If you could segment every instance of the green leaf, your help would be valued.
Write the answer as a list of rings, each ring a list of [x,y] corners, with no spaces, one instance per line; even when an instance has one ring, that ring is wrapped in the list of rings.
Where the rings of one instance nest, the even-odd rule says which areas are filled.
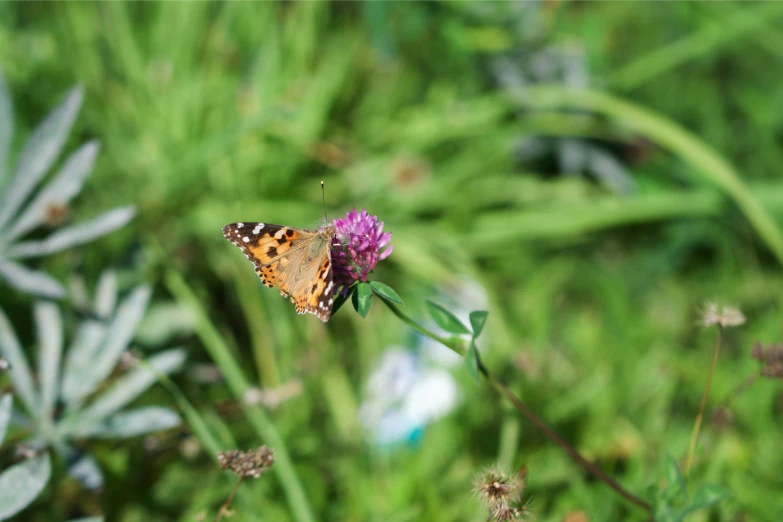
[[[395,304],[404,305],[403,301],[397,293],[392,288],[385,284],[377,281],[370,281],[369,284],[373,291],[382,298]]]
[[[40,417],[49,421],[53,421],[53,413],[56,401],[59,394],[60,371],[63,343],[63,332],[62,317],[56,303],[39,301],[35,303],[34,314],[37,331],[39,350],[39,374],[40,408],[39,413]]]
[[[482,332],[486,322],[488,315],[488,311],[474,311],[470,313],[469,318],[473,332],[472,335],[473,339],[477,339]]]
[[[426,304],[429,312],[436,324],[446,331],[455,334],[469,334],[471,333],[460,321],[455,315],[443,307],[433,302],[428,300]]]
[[[83,99],[83,89],[74,87],[65,97],[62,103],[48,114],[46,118],[40,123],[30,135],[18,157],[14,176],[5,195],[5,200],[0,205],[0,225],[6,225],[10,219],[33,191],[56,159],[66,141]]]
[[[95,435],[105,438],[129,438],[177,427],[182,422],[180,417],[176,412],[164,407],[148,406],[119,413],[110,417],[104,422],[96,426]]]
[[[98,142],[92,141],[86,144],[70,155],[64,165],[52,180],[42,189],[38,193],[15,221],[12,228],[5,236],[6,241],[12,241],[45,222],[47,209],[52,204],[66,205],[77,195],[81,192],[84,182],[91,171],[99,149]]]
[[[731,492],[722,486],[711,484],[705,484],[698,488],[693,495],[691,502],[688,508],[691,511],[706,508],[717,504],[723,500],[731,496]]]
[[[336,297],[333,305],[331,315],[334,316],[338,310],[342,307],[344,303],[348,301],[349,298],[351,298],[355,291],[357,285],[353,285],[348,288],[348,292],[344,295],[340,294]]]
[[[352,297],[352,302],[355,309],[363,319],[367,317],[372,301],[373,290],[368,283],[359,283]]]
[[[88,221],[74,225],[62,228],[45,239],[22,242],[13,245],[5,254],[7,258],[27,258],[48,255],[82,244],[92,241],[127,224],[135,216],[135,207],[130,206],[116,208],[106,212]]]
[[[12,396],[9,394],[4,394],[0,399],[0,444],[1,446],[5,438],[11,414],[12,402]]]
[[[138,365],[130,371],[116,380],[96,399],[76,417],[73,423],[62,423],[61,429],[71,429],[76,433],[85,428],[80,425],[84,424],[89,427],[113,414],[134,400],[152,386],[158,379],[156,372],[162,374],[170,374],[182,367],[186,357],[185,351],[181,349],[170,349],[149,358],[146,365]]]
[[[48,454],[44,454],[11,467],[0,475],[0,520],[4,520],[14,515],[24,509],[37,498],[48,482],[51,472],[50,458]]]
[[[664,490],[662,491],[662,495],[665,499],[670,500],[676,499],[683,500],[687,499],[686,484],[685,479],[681,472],[675,459],[671,454],[667,454],[664,459],[663,468],[663,472],[666,483]]]
[[[5,279],[8,284],[20,291],[29,293],[48,298],[57,299],[64,297],[66,293],[61,284],[49,275],[41,271],[31,269],[25,266],[6,260],[0,258],[0,279]]]
[[[110,374],[133,338],[135,332],[145,313],[152,291],[150,286],[142,285],[137,287],[122,301],[108,327],[97,327],[91,338],[78,342],[79,349],[72,347],[66,357],[62,383],[63,397],[69,404],[79,401],[94,391]],[[106,336],[101,339],[101,334]]]
[[[479,381],[478,358],[477,346],[476,348],[475,342],[471,340],[470,344],[469,349],[465,357],[465,364],[468,372],[477,384]]]

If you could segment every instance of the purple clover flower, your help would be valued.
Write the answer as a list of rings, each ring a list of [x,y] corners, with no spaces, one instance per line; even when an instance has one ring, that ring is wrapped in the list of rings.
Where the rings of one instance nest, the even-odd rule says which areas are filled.
[[[347,292],[348,287],[356,281],[366,282],[368,274],[374,270],[378,261],[386,258],[392,253],[393,245],[389,245],[392,236],[390,232],[382,233],[384,222],[379,222],[377,216],[369,215],[364,208],[360,213],[353,209],[346,214],[345,218],[333,221],[336,231],[331,247],[331,254],[335,285],[343,287],[343,293]]]

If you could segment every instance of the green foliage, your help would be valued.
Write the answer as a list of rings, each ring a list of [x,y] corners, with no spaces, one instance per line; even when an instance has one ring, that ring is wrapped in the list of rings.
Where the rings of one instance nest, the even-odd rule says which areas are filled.
[[[731,496],[730,492],[721,486],[710,484],[702,484],[689,498],[686,481],[672,455],[667,455],[664,462],[663,473],[665,484],[656,497],[656,501],[654,507],[654,521],[659,522],[683,522],[691,513],[712,507]]]
[[[472,333],[472,337],[475,341],[481,334],[484,328],[488,315],[488,311],[474,311],[469,314],[469,318],[471,326]]]
[[[0,276],[13,288],[45,297],[59,298],[65,295],[64,287],[46,273],[25,267],[20,261],[53,254],[91,241],[125,225],[134,216],[135,210],[130,206],[110,210],[87,222],[64,227],[44,239],[25,241],[19,241],[25,234],[48,223],[50,228],[56,227],[68,212],[68,203],[81,192],[85,178],[90,174],[98,151],[98,142],[88,142],[69,157],[56,175],[31,198],[31,196],[61,152],[83,100],[83,91],[79,88],[72,89],[61,103],[32,131],[19,155],[13,177],[4,184],[6,166],[13,130],[12,103],[0,71]]]
[[[362,318],[366,318],[372,303],[373,289],[369,283],[360,282],[356,284],[356,289],[352,295],[352,303],[355,309]]]
[[[454,314],[442,306],[431,301],[427,301],[426,305],[431,317],[439,327],[448,332],[454,334],[469,334],[471,333]]]
[[[700,399],[711,339],[698,333],[694,315],[705,298],[739,304],[748,318],[747,328],[726,337],[685,497],[672,489],[658,511],[690,519],[780,521],[783,508],[776,500],[783,485],[778,382],[759,380],[731,403],[734,422],[722,427],[711,421],[713,409],[757,368],[747,354],[753,340],[780,341],[780,231],[782,220],[783,53],[780,5],[734,3],[405,2],[116,3],[0,4],[0,203],[0,213],[19,166],[51,161],[29,192],[0,232],[2,238],[77,156],[83,176],[92,176],[73,211],[74,223],[89,223],[106,210],[132,202],[138,211],[132,222],[103,240],[36,257],[8,259],[5,245],[0,250],[5,275],[0,300],[30,374],[12,381],[17,413],[50,392],[41,380],[53,367],[39,362],[24,295],[7,291],[12,280],[63,297],[68,274],[77,267],[92,282],[109,266],[122,265],[121,281],[149,280],[152,302],[171,296],[186,306],[195,337],[182,328],[171,334],[187,349],[193,367],[173,380],[168,395],[153,387],[138,402],[179,408],[188,423],[143,445],[92,438],[73,442],[106,470],[106,487],[99,498],[63,494],[23,512],[33,520],[59,520],[100,504],[109,520],[190,520],[214,513],[233,487],[209,458],[215,449],[273,446],[280,458],[268,477],[241,485],[234,521],[345,520],[486,521],[469,492],[472,475],[490,461],[527,469],[535,520],[560,522],[572,511],[584,511],[589,520],[649,520],[601,484],[589,479],[482,386],[472,386],[468,372],[454,371],[464,398],[458,410],[427,427],[415,447],[377,448],[366,442],[359,421],[368,376],[389,345],[413,346],[418,340],[382,306],[362,320],[353,313],[335,314],[328,325],[294,314],[288,301],[260,286],[246,263],[237,266],[219,231],[226,223],[245,219],[308,227],[322,214],[319,180],[326,180],[328,213],[335,218],[356,205],[378,215],[393,234],[394,252],[373,275],[404,295],[411,318],[428,316],[427,298],[456,311],[441,295],[469,278],[486,289],[489,303],[460,302],[462,310],[491,309],[491,329],[472,318],[462,323],[460,343],[480,334],[481,361],[570,442],[635,493],[677,477],[659,474],[653,455],[683,455]],[[49,136],[71,153],[57,169],[54,146],[39,155],[24,152],[53,107],[59,121],[73,125]],[[299,390],[276,409],[243,401],[251,386],[273,394],[290,385]],[[46,243],[64,228],[32,228],[13,243]],[[62,301],[63,336],[72,340],[78,306]],[[721,492],[702,485],[719,484],[733,495],[698,512],[682,513]],[[9,264],[47,279],[18,277]],[[373,283],[371,295],[395,303]],[[74,82],[84,87],[61,97]]]
[[[368,283],[374,293],[380,297],[398,305],[404,305],[402,300],[398,293],[389,286],[383,283],[376,281],[371,281]]]
[[[51,302],[36,302],[34,312],[38,341],[38,370],[36,379],[18,338],[6,315],[0,310],[0,354],[11,363],[9,377],[26,410],[26,415],[19,414],[19,423],[27,428],[31,443],[37,449],[52,448],[67,459],[70,473],[87,487],[95,489],[103,485],[103,477],[94,459],[77,449],[74,441],[91,438],[122,439],[152,433],[179,425],[180,419],[176,413],[166,407],[146,406],[128,410],[123,409],[156,382],[157,375],[173,372],[183,365],[185,354],[181,349],[172,349],[151,356],[145,365],[132,368],[116,379],[108,379],[127,350],[145,310],[151,293],[149,287],[138,287],[119,303],[116,276],[106,271],[99,282],[95,302],[88,308],[93,317],[81,322],[68,351],[64,354],[63,318],[58,306]],[[64,411],[56,414],[55,407]]]

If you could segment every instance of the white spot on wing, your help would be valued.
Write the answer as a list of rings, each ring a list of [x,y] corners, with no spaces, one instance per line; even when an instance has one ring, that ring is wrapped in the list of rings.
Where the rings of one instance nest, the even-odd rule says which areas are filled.
[[[333,281],[330,281],[330,282],[325,291],[326,294],[329,294],[333,286]]]
[[[242,223],[238,223],[237,226],[237,228],[241,228],[245,225]]]
[[[263,223],[259,223],[253,230],[252,234],[256,235],[264,228],[264,224]]]
[[[245,236],[244,238],[243,236],[243,241],[246,243],[250,241],[249,237]]]

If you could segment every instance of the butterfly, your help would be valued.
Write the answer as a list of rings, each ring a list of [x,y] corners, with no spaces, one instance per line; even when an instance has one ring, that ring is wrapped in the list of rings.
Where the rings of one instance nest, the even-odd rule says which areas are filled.
[[[298,314],[312,313],[325,323],[331,316],[335,292],[331,262],[330,247],[336,232],[335,226],[330,224],[314,231],[279,225],[252,222],[254,223],[235,223],[227,225],[222,229],[224,237],[241,249],[247,258],[254,263],[256,272],[265,286],[272,287],[277,286],[282,296],[289,298],[294,305]]]

